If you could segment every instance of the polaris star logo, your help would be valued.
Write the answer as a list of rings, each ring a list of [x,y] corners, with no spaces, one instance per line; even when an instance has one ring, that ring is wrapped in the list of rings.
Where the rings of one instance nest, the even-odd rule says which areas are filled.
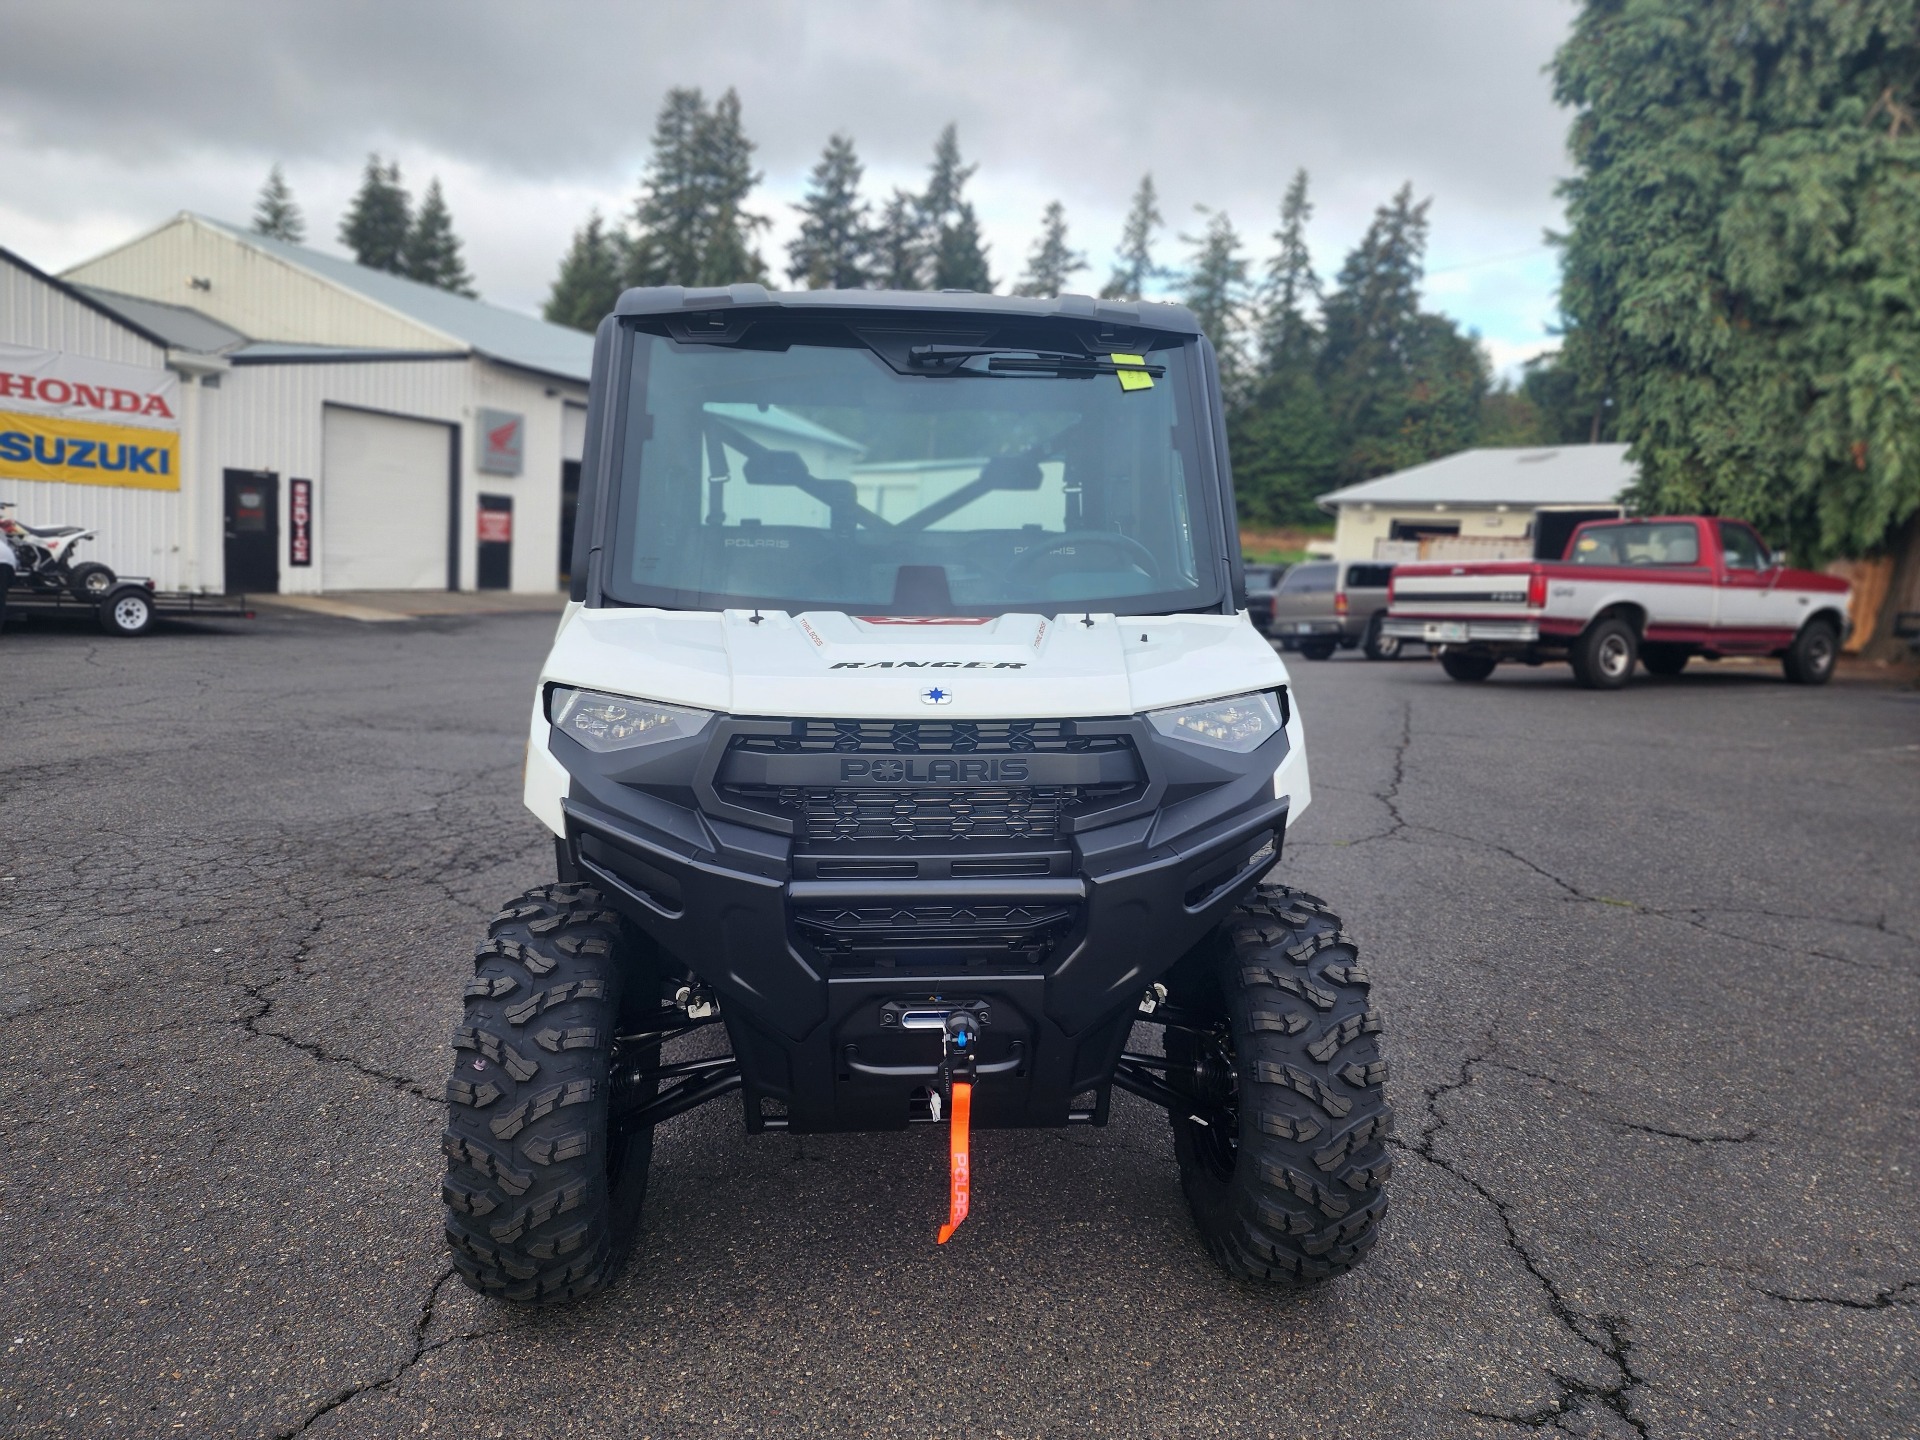
[[[1001,784],[1025,782],[1030,776],[1030,763],[1025,757],[933,759],[888,757],[872,759],[845,758],[840,761],[840,780],[887,785],[942,785]]]
[[[924,703],[932,705],[942,705],[952,703],[952,693],[941,686],[933,686],[921,692],[921,698]]]

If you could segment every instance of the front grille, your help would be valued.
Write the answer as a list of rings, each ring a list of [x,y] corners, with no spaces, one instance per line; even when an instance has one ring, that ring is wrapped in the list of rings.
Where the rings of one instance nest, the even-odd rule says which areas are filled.
[[[1125,737],[1110,734],[1078,735],[1076,721],[1060,720],[956,721],[952,722],[828,720],[792,720],[790,735],[743,735],[732,741],[736,750],[767,754],[875,754],[1097,753],[1130,749]]]
[[[934,951],[941,962],[1039,963],[1077,922],[1081,908],[1078,904],[982,903],[947,904],[914,902],[906,905],[818,906],[798,909],[793,919],[800,934],[821,952],[843,963],[891,965],[921,963]]]
[[[778,788],[743,786],[728,789],[747,803],[770,801],[796,818],[796,838],[815,843],[949,841],[1052,840],[1060,834],[1062,814],[1082,802],[1088,788],[1029,786],[923,790]]]

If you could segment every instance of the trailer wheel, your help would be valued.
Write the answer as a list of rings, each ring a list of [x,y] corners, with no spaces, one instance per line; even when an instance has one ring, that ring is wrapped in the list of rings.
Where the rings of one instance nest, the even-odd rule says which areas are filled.
[[[155,611],[151,597],[141,590],[129,588],[101,602],[98,608],[98,618],[103,629],[109,634],[132,638],[146,633],[154,625]]]
[[[1595,621],[1573,643],[1568,655],[1577,681],[1583,688],[1609,690],[1622,688],[1631,679],[1638,656],[1638,636],[1632,625],[1618,616],[1608,616]]]
[[[1824,619],[1814,619],[1804,625],[1781,659],[1787,680],[1804,685],[1821,685],[1830,680],[1835,668],[1840,646],[1838,633],[1830,622]]]
[[[1492,656],[1462,652],[1449,649],[1441,652],[1439,658],[1442,669],[1453,680],[1465,682],[1478,682],[1486,680],[1493,672],[1498,663]]]
[[[475,956],[475,977],[465,990],[465,1015],[453,1038],[457,1057],[447,1091],[449,1122],[442,1141],[448,1161],[443,1190],[446,1237],[462,1280],[481,1294],[520,1303],[552,1303],[578,1299],[605,1284],[621,1267],[637,1232],[652,1149],[652,1128],[621,1128],[615,1111],[651,1094],[655,1081],[613,1093],[615,1034],[625,994],[654,999],[659,981],[649,952],[598,893],[585,885],[557,884],[530,890],[496,916]],[[657,1040],[646,1067],[657,1065]]]
[[[1368,626],[1363,643],[1363,651],[1367,659],[1376,661],[1397,659],[1402,650],[1404,644],[1399,636],[1387,636],[1382,633],[1384,619],[1379,615],[1375,615]]]
[[[1322,901],[1296,890],[1264,886],[1168,976],[1172,1001],[1208,1023],[1167,1027],[1168,1082],[1193,1108],[1170,1111],[1182,1184],[1201,1237],[1218,1263],[1238,1278],[1298,1287],[1320,1283],[1353,1268],[1373,1245],[1387,1202],[1384,1186],[1391,1165],[1383,1144],[1393,1122],[1383,1091],[1387,1068],[1377,1038],[1381,1026],[1351,939]]]

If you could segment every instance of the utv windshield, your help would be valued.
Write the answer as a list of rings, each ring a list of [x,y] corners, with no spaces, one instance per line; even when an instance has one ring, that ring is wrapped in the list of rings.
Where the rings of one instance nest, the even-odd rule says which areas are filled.
[[[1133,615],[1218,607],[1222,596],[1218,503],[1196,450],[1191,348],[1173,341],[1138,358],[975,343],[973,336],[890,334],[868,343],[841,324],[761,322],[738,344],[687,343],[635,330],[604,591],[615,602],[680,609],[764,608],[926,616],[1097,610]]]

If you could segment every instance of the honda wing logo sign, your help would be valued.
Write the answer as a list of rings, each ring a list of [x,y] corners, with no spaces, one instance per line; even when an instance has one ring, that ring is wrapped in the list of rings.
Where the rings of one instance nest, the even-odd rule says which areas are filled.
[[[481,409],[476,413],[481,447],[477,467],[483,473],[518,476],[523,472],[524,444],[524,415],[492,409]]]

